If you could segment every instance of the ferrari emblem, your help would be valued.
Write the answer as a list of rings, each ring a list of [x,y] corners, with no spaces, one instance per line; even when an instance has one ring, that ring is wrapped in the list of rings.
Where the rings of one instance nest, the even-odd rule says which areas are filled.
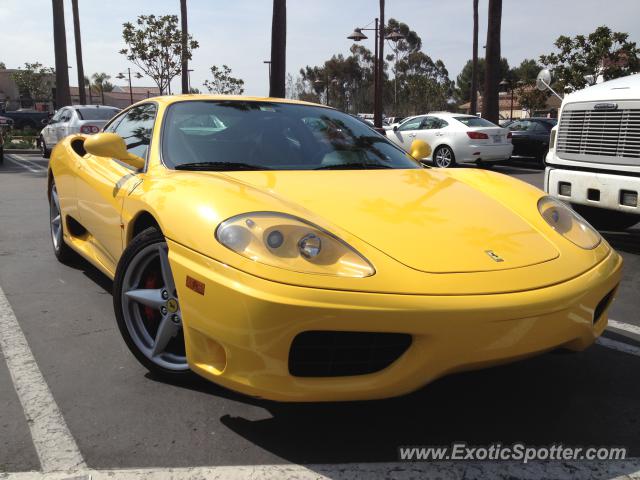
[[[485,250],[485,252],[490,258],[496,262],[502,262],[505,260],[497,254],[492,250]]]
[[[170,313],[174,313],[177,312],[178,308],[178,304],[177,300],[173,299],[169,299],[167,302],[167,309]]]

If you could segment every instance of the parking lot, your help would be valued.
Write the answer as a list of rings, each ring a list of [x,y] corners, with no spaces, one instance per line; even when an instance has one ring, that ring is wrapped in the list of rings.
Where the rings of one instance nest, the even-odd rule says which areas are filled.
[[[553,472],[590,472],[593,478],[613,478],[611,472],[640,478],[640,462],[579,463],[518,465],[470,463],[398,463],[398,447],[410,445],[447,445],[459,440],[475,445],[522,443],[534,445],[626,446],[630,457],[640,457],[640,295],[640,224],[624,233],[602,232],[625,259],[624,279],[610,313],[610,325],[600,343],[575,355],[555,352],[506,366],[449,376],[407,396],[383,401],[303,405],[281,404],[247,398],[198,379],[186,384],[167,384],[149,375],[127,350],[114,321],[110,280],[81,259],[69,267],[57,262],[51,250],[46,197],[46,160],[32,154],[8,154],[0,169],[0,328],[13,327],[15,318],[51,394],[41,398],[41,412],[53,411],[55,418],[49,429],[33,428],[33,419],[18,396],[21,371],[10,370],[5,361],[0,362],[0,479],[12,472],[37,472],[46,469],[47,454],[69,459],[70,464],[54,465],[69,471],[62,478],[92,474],[95,479],[125,468],[129,478],[230,478],[239,472],[250,473],[256,478],[283,478],[287,473],[302,478],[329,477],[370,478],[377,473],[389,478],[414,478],[428,473],[461,478],[470,472],[499,474],[551,478]],[[542,188],[543,171],[524,162],[513,162],[494,169]],[[29,350],[15,350],[29,364]],[[51,438],[66,438],[67,444],[51,444]],[[67,427],[69,435],[55,436],[56,430]]]

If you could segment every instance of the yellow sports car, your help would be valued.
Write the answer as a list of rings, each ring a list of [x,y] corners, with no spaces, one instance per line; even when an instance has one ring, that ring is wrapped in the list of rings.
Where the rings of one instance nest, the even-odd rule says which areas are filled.
[[[527,184],[493,172],[474,169],[429,169],[350,115],[320,105],[277,99],[191,95],[153,98],[122,111],[96,136],[71,135],[55,147],[49,164],[48,191],[53,249],[62,262],[77,252],[112,279],[116,321],[130,351],[149,371],[174,378],[196,373],[226,387],[253,396],[283,401],[326,401],[382,398],[409,393],[445,374],[514,360],[561,347],[578,351],[591,345],[607,325],[607,311],[621,277],[622,258],[580,217],[562,203]],[[413,157],[429,155],[427,144],[415,142]]]

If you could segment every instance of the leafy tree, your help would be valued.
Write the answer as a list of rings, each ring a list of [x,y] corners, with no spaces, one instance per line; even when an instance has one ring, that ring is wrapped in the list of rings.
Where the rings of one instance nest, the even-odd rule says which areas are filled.
[[[456,101],[460,103],[465,103],[470,101],[471,84],[472,74],[472,60],[470,59],[466,63],[461,72],[456,79],[456,88],[454,94]],[[484,58],[478,58],[477,68],[478,84],[480,86],[484,85],[485,67],[486,63]],[[511,71],[508,62],[506,58],[502,58],[500,64],[500,75],[501,79],[509,79],[511,75]]]
[[[198,88],[192,87],[189,88],[189,93],[192,94],[200,94],[201,92]]]
[[[205,80],[203,86],[211,93],[229,95],[241,95],[244,91],[244,82],[242,79],[236,78],[231,75],[231,69],[226,65],[222,65],[222,69],[214,65],[210,68],[213,78],[212,80]]]
[[[162,95],[169,88],[171,80],[181,73],[182,47],[181,31],[178,27],[179,18],[175,15],[166,15],[157,17],[153,15],[139,15],[135,25],[129,22],[123,24],[123,38],[128,47],[119,52],[146,73],[156,83]],[[200,46],[189,34],[185,56],[190,60],[192,56],[192,51]]]
[[[23,68],[11,74],[21,95],[29,98],[34,101],[49,101],[52,97],[52,88],[54,85],[53,77],[56,71],[50,67],[45,67],[38,61],[33,63],[25,63]]]
[[[539,72],[542,68],[534,59],[524,59],[520,64],[520,65],[512,70],[512,80],[529,84],[531,83],[535,83],[535,81]]]
[[[526,85],[522,84],[516,89],[515,94],[519,101],[521,107],[531,112],[546,109],[548,99],[549,95],[547,91],[541,91],[536,88],[533,83]]]
[[[0,70],[5,70],[6,68],[6,66],[4,62],[0,62]]]
[[[102,73],[95,73],[92,75],[93,83],[93,87],[95,91],[100,94],[102,101],[103,106],[105,101],[103,93],[113,91],[113,84],[108,81],[112,78],[104,72]]]
[[[628,33],[614,32],[607,26],[600,26],[590,35],[578,35],[572,38],[564,35],[559,37],[554,44],[558,51],[545,55],[540,55],[540,62],[553,70],[556,84],[559,88],[569,91],[580,89],[591,83],[585,77],[591,75],[594,81],[600,73],[606,81],[640,71],[640,49],[636,48],[636,43],[628,40]]]

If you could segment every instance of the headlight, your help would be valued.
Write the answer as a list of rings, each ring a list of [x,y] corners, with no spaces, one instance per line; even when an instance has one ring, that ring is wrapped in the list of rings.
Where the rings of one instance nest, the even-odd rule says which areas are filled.
[[[551,197],[545,196],[538,201],[538,210],[547,223],[555,230],[569,240],[578,246],[585,249],[592,249],[599,245],[601,241],[601,237],[599,233],[588,224],[583,218],[568,207],[563,203]]]
[[[355,250],[344,242],[321,228],[296,217],[274,212],[255,212],[235,216],[221,223],[216,230],[216,238],[223,245],[241,255],[257,262],[298,272],[353,277],[365,277],[373,275],[375,271],[371,264]]]

